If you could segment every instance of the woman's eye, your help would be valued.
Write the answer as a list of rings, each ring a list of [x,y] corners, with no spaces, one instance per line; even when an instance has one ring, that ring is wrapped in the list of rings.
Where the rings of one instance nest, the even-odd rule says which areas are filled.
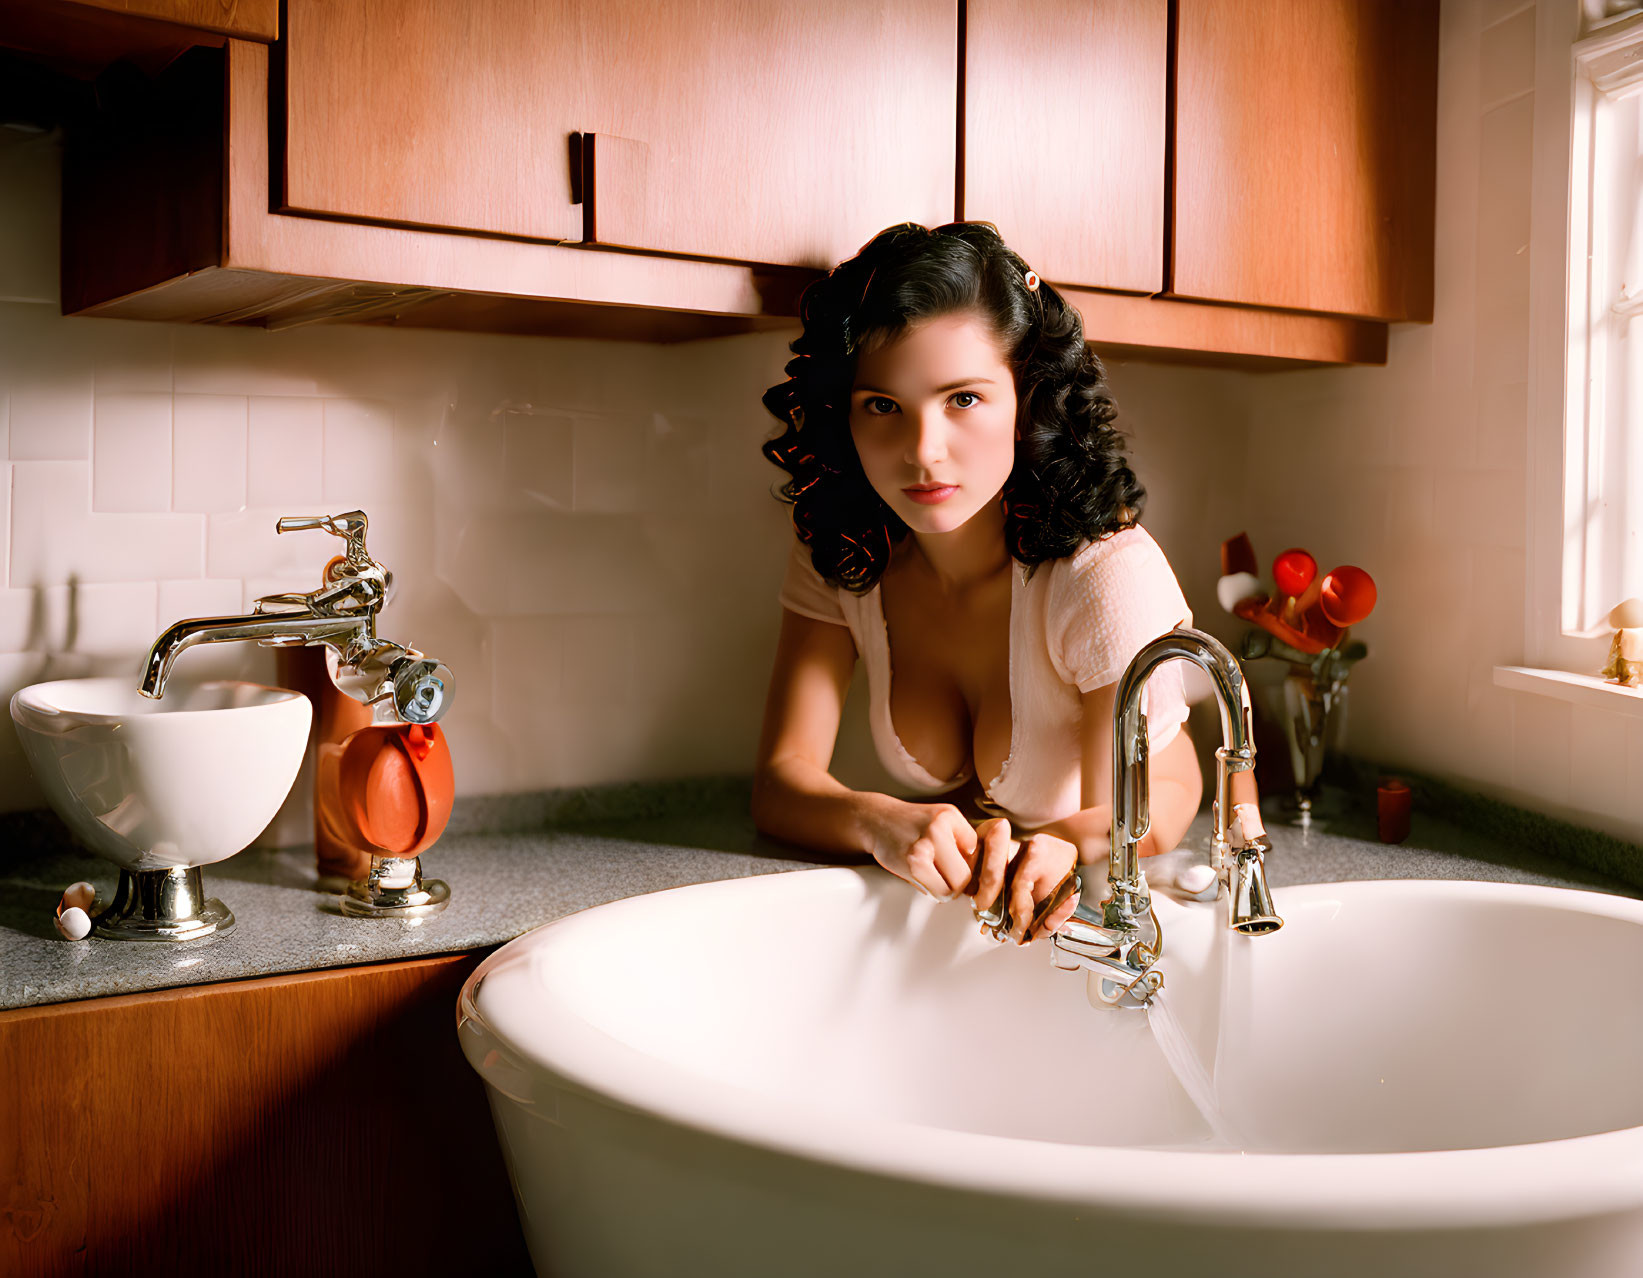
[[[879,396],[863,401],[863,407],[871,415],[887,415],[896,409],[895,401]],[[956,401],[962,398],[974,402],[955,405],[961,409],[972,407],[974,403],[980,403],[980,397],[974,393],[961,391],[956,393],[952,398]],[[880,410],[876,405],[888,405],[886,409]]]

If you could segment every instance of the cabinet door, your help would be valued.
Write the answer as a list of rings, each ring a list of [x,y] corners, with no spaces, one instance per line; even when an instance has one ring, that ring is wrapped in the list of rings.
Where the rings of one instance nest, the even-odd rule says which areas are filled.
[[[571,138],[585,103],[581,40],[587,12],[599,8],[596,0],[287,0],[283,79],[275,72],[269,91],[284,95],[283,114],[271,101],[271,118],[284,132],[283,173],[275,172],[275,206],[283,211],[553,240],[580,239],[583,210],[573,202]]]
[[[1168,2],[1161,0],[969,0],[966,14],[962,217],[993,222],[1007,241],[1040,275],[1057,283],[1150,294],[1163,290]]]
[[[591,241],[627,248],[828,269],[887,226],[908,220],[934,226],[954,218],[957,138],[957,0],[681,0],[671,4],[621,3],[605,8],[587,32],[590,97],[581,127],[593,133]]]
[[[890,223],[951,221],[956,181],[957,0],[700,0],[663,5],[636,0],[288,0],[283,202],[286,211],[556,240],[582,240],[647,251],[782,265],[829,267]],[[572,183],[585,172],[587,206]]]
[[[1434,224],[1437,14],[1436,0],[1178,0],[1171,291],[1174,296],[1398,320],[1431,319]]]

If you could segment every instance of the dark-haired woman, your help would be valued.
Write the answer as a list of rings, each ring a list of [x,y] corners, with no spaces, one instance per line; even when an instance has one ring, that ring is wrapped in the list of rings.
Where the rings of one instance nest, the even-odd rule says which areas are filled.
[[[1193,618],[1167,560],[1139,520],[1146,494],[1125,462],[1101,363],[1084,343],[1080,316],[983,222],[928,229],[911,223],[888,228],[805,292],[787,380],[765,392],[764,404],[787,428],[762,451],[791,475],[779,494],[792,504],[795,535],[780,596],[784,609],[756,765],[752,816],[762,832],[822,851],[866,851],[891,872],[943,901],[969,894],[978,910],[995,901],[1012,862],[1010,907],[1019,944],[1059,928],[1078,903],[1071,897],[1028,935],[1028,921],[1074,866],[1106,860],[1110,841],[1113,708],[1117,680],[1142,644]],[[1156,670],[1143,693],[1149,729],[1150,830],[1140,848],[1143,857],[1175,848],[1198,807],[1203,785],[1189,733],[1180,661]],[[867,665],[872,736],[882,764],[911,792],[949,801],[917,802],[846,787],[827,772],[856,660]]]

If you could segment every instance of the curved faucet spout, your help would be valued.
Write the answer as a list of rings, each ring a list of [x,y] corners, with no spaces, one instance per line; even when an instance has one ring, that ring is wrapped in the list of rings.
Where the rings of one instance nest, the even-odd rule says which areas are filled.
[[[1114,709],[1111,850],[1108,872],[1109,891],[1098,916],[1082,902],[1052,941],[1052,960],[1062,968],[1084,967],[1103,976],[1101,997],[1113,1005],[1144,1006],[1162,986],[1162,975],[1151,971],[1163,951],[1163,938],[1140,865],[1139,844],[1150,829],[1147,720],[1141,709],[1141,695],[1149,677],[1162,663],[1176,658],[1191,661],[1209,674],[1220,709],[1223,744],[1218,750],[1212,864],[1229,890],[1229,925],[1250,935],[1275,930],[1283,924],[1274,911],[1265,883],[1263,855],[1268,846],[1262,838],[1238,850],[1235,867],[1229,864],[1232,774],[1254,766],[1252,707],[1242,669],[1230,651],[1210,634],[1188,627],[1179,627],[1143,645],[1118,681]],[[1154,934],[1150,943],[1142,939],[1142,923],[1149,920]]]
[[[261,597],[249,615],[184,619],[167,628],[151,646],[139,684],[139,693],[152,699],[161,698],[176,657],[188,647],[207,642],[252,641],[265,646],[324,646],[331,682],[343,693],[374,709],[376,721],[424,725],[435,723],[453,705],[454,681],[449,667],[409,646],[378,639],[375,619],[391,593],[393,573],[369,555],[364,541],[369,521],[362,510],[335,515],[283,517],[276,522],[277,533],[317,528],[345,540],[348,551],[325,564],[319,587],[306,593],[288,592]]]
[[[250,640],[268,644],[305,644],[325,641],[342,650],[374,637],[371,614],[329,616],[278,612],[231,616],[184,619],[167,628],[154,642],[147,656],[138,690],[144,697],[160,699],[177,656],[186,649],[200,643]]]
[[[1184,659],[1196,664],[1210,676],[1220,712],[1223,744],[1217,752],[1215,838],[1217,847],[1225,851],[1231,811],[1229,788],[1231,774],[1254,766],[1252,709],[1243,670],[1228,649],[1208,633],[1188,627],[1178,627],[1143,646],[1118,682],[1114,708],[1112,849],[1108,877],[1116,892],[1139,895],[1137,903],[1144,911],[1147,891],[1139,867],[1138,845],[1150,828],[1148,780],[1148,733],[1140,695],[1153,672],[1167,660]]]

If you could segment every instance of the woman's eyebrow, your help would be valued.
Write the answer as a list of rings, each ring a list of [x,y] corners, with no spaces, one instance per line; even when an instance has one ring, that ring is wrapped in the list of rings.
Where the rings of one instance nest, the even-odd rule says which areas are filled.
[[[943,386],[936,388],[936,393],[944,393],[967,385],[978,384],[995,384],[994,379],[982,377],[972,377],[953,382]],[[862,384],[854,388],[856,392],[865,391],[881,394],[890,394],[894,393],[873,386]]]

